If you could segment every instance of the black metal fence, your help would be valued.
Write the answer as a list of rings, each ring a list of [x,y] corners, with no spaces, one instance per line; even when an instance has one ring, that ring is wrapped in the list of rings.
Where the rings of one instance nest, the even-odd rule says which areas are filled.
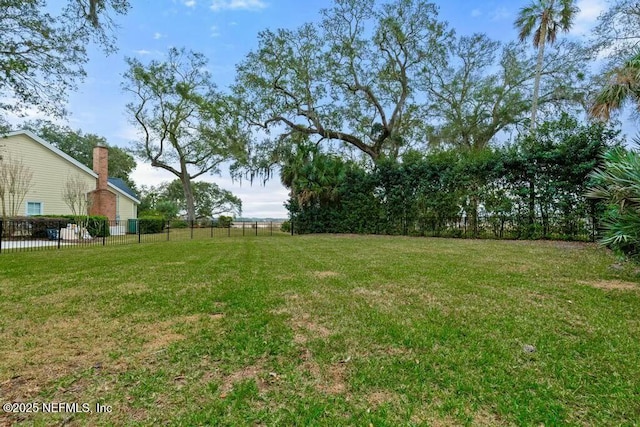
[[[461,238],[529,240],[545,239],[552,240],[586,241],[591,242],[597,240],[599,224],[597,217],[575,215],[571,216],[555,216],[551,215],[531,217],[527,215],[481,215],[474,219],[464,216],[447,217],[427,216],[411,220],[399,218],[358,219],[346,224],[332,221],[332,218],[295,218],[291,223],[292,230],[299,234],[328,233],[346,233]]]
[[[535,216],[537,217],[503,215],[486,216],[480,215],[475,221],[465,216],[449,218],[426,218],[414,221],[397,221],[393,223],[386,222],[376,230],[376,234],[394,234],[418,236],[493,239],[519,239],[534,240],[539,239],[581,241],[597,241],[599,224],[597,217]]]
[[[508,239],[542,239],[596,241],[598,226],[597,218],[535,218],[532,223],[525,218],[514,218],[506,216],[481,216],[474,222],[465,217],[443,219],[426,218],[416,221],[381,222],[352,230],[340,230],[322,231],[306,230],[295,221],[288,222],[284,228],[281,221],[237,221],[222,225],[212,221],[189,221],[177,220],[169,221],[150,219],[130,219],[126,221],[72,221],[65,219],[37,218],[0,219],[0,253],[98,245],[137,244],[153,242],[250,236],[271,236],[276,235],[320,232],[359,233],[440,237]]]
[[[222,225],[212,221],[190,221],[176,220],[172,221],[137,219],[131,219],[124,221],[70,221],[65,219],[27,218],[0,220],[0,253],[49,249],[58,249],[82,246],[101,246],[125,244],[137,244],[153,242],[250,236],[271,236],[285,233],[281,231],[281,221],[238,221]]]

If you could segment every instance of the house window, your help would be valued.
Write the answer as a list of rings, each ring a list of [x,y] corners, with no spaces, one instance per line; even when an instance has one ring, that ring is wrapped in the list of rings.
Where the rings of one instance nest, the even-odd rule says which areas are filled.
[[[26,216],[42,215],[42,203],[40,202],[27,202],[26,211]]]

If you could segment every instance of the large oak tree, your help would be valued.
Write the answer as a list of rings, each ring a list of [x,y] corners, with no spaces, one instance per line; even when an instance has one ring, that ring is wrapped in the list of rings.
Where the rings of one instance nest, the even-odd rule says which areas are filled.
[[[244,102],[244,116],[251,124],[268,133],[277,134],[277,138],[267,139],[262,143],[277,146],[278,141],[288,141],[297,134],[306,136],[313,142],[339,142],[338,146],[354,149],[375,161],[382,156],[396,156],[400,147],[415,136],[421,122],[415,97],[415,81],[425,59],[442,54],[442,42],[450,35],[444,23],[438,21],[436,5],[420,0],[396,0],[381,4],[372,0],[336,0],[333,7],[323,10],[321,23],[305,25],[293,30],[263,31],[259,37],[259,46],[239,65],[235,92]]]
[[[538,72],[535,66],[538,57],[529,53],[523,45],[513,43],[505,44],[491,40],[483,33],[470,36],[463,36],[446,44],[447,50],[446,59],[426,63],[418,87],[426,92],[427,103],[424,107],[432,124],[429,140],[430,144],[473,150],[481,150],[496,142],[502,132],[512,129],[525,121],[534,103],[534,95],[531,89],[536,83]],[[587,103],[589,81],[583,69],[592,54],[583,46],[574,42],[563,41],[547,52],[547,59],[539,71],[545,78],[538,91],[537,99],[538,109],[552,113],[570,108],[583,109]]]
[[[238,125],[231,100],[218,91],[207,68],[208,60],[201,54],[181,49],[171,48],[165,61],[152,61],[146,65],[133,58],[128,59],[129,69],[125,74],[124,88],[134,100],[126,106],[133,123],[139,131],[140,137],[134,148],[134,153],[141,159],[149,162],[152,166],[166,170],[180,179],[184,193],[188,220],[194,220],[196,216],[192,180],[206,173],[217,173],[222,162],[244,155],[245,139]]]

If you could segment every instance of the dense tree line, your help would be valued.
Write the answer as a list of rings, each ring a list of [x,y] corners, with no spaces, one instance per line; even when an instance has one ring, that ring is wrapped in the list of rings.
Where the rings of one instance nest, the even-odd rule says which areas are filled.
[[[622,144],[617,131],[602,124],[583,125],[569,115],[562,115],[560,120],[540,124],[535,137],[528,136],[511,145],[479,150],[445,149],[423,154],[416,151],[407,153],[401,162],[381,161],[371,170],[337,156],[323,153],[313,145],[307,145],[288,156],[290,168],[283,168],[283,182],[291,191],[288,207],[296,230],[300,233],[328,232],[408,234],[479,235],[509,236],[520,238],[554,237],[571,238],[589,233],[588,228],[603,208],[585,197],[589,183],[588,176],[601,164],[600,156],[609,149]]]
[[[166,220],[182,217],[191,220],[188,216],[187,202],[184,193],[181,180],[177,179],[168,183],[163,183],[157,186],[142,186],[141,191],[141,203],[138,208],[140,217],[161,217]],[[214,183],[204,182],[191,182],[191,194],[193,194],[195,219],[211,219],[221,214],[235,214],[240,215],[242,211],[242,201],[227,190],[221,188]]]

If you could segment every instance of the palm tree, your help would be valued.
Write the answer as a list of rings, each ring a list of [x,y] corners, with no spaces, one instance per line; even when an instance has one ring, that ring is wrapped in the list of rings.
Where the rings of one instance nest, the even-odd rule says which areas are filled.
[[[586,196],[598,200],[602,200],[608,206],[604,218],[604,234],[600,242],[614,249],[635,257],[640,257],[640,153],[620,148],[616,148],[605,153],[603,166],[591,173],[590,177],[593,184]]]
[[[279,155],[280,165],[280,174],[281,182],[286,188],[290,189],[290,196],[298,196],[299,187],[299,178],[303,176],[305,167],[311,162],[314,155],[317,151],[317,147],[309,142],[302,142],[297,144],[287,147]]]
[[[538,50],[531,115],[531,131],[535,131],[536,118],[540,84],[544,55],[545,43],[554,44],[559,30],[566,32],[572,27],[574,18],[579,10],[574,4],[575,0],[533,0],[531,4],[521,9],[514,24],[519,31],[519,37],[520,41],[524,41],[533,34],[533,44]]]
[[[612,111],[620,109],[627,101],[631,100],[637,103],[637,107],[640,111],[640,50],[621,66],[613,70],[609,75],[609,81],[596,96],[593,104],[589,112],[592,117],[605,120],[609,120]]]

